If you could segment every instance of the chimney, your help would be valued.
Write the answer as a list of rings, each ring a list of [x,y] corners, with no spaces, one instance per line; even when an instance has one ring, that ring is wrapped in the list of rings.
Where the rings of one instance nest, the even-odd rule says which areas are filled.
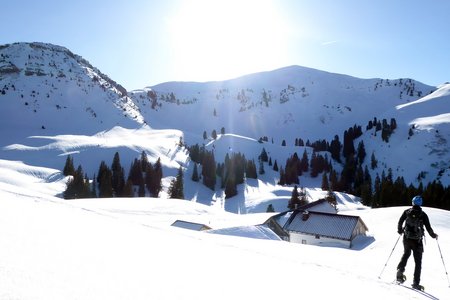
[[[306,209],[302,214],[302,221],[307,221],[310,215],[308,211]]]

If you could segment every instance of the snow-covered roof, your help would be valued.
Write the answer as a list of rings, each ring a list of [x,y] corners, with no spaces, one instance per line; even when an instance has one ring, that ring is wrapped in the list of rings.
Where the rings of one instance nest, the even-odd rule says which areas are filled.
[[[182,228],[187,229],[200,231],[203,230],[207,230],[211,229],[210,227],[204,224],[197,223],[186,221],[180,220],[176,220],[171,226],[179,227]]]
[[[301,210],[305,210],[318,212],[335,213],[337,212],[335,208],[325,199],[319,199],[319,200],[311,202],[307,204],[300,207],[299,209]]]
[[[282,227],[284,227],[287,222],[290,218],[293,212],[294,211],[286,211],[271,217]]]
[[[324,199],[321,199],[307,204],[297,209],[300,210],[304,210],[322,212],[334,212],[335,210],[328,201]],[[286,211],[280,213],[273,216],[271,217],[282,227],[284,227],[287,222],[291,217],[294,212],[295,211]]]
[[[209,233],[227,235],[237,236],[251,238],[260,239],[277,240],[281,240],[279,236],[272,231],[268,226],[264,225],[252,225],[250,226],[242,226],[210,230],[206,231]]]
[[[317,235],[344,240],[351,240],[355,228],[358,224],[359,221],[366,230],[368,230],[366,226],[358,216],[343,215],[317,212],[297,211],[283,228],[287,231],[293,231],[313,235]]]

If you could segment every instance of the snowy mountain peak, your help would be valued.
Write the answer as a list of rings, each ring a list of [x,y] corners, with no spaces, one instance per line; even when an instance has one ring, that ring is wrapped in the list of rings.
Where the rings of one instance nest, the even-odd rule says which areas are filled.
[[[336,74],[298,66],[291,66],[277,70],[247,75],[234,79],[218,82],[195,83],[191,82],[169,82],[129,93],[141,110],[146,119],[152,120],[152,126],[164,128],[176,128],[181,123],[184,130],[201,136],[204,131],[220,130],[223,126],[229,132],[257,139],[262,136],[276,137],[279,143],[284,139],[293,141],[297,137],[313,140],[325,138],[329,140],[355,124],[365,125],[370,119],[381,116],[396,106],[412,102],[432,92],[435,88],[410,79],[362,79],[340,74]],[[202,112],[202,122],[192,122],[191,117],[199,112]]]
[[[93,133],[119,125],[127,127],[134,127],[145,122],[138,109],[127,95],[127,91],[121,86],[94,67],[86,60],[63,47],[44,43],[16,43],[0,46],[0,101],[2,108],[0,115],[0,126],[3,136],[7,137],[12,141],[17,134],[12,135],[4,133],[5,128],[21,131],[20,137],[42,134],[51,134],[74,133],[86,130]]]

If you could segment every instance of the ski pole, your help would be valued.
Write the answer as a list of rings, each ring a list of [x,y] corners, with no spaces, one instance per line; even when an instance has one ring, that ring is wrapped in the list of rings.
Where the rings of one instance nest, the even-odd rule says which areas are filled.
[[[390,254],[380,274],[378,277],[380,280],[381,278],[381,276],[385,269],[395,249],[401,236],[401,234],[400,234]]]
[[[440,254],[443,264],[447,279],[447,280],[449,284],[449,288],[450,286],[450,281],[449,279],[447,270],[445,264],[442,253],[437,237],[436,240]]]

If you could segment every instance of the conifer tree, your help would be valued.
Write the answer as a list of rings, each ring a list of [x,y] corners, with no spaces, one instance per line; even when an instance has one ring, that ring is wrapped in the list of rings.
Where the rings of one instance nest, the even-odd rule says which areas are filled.
[[[248,178],[257,179],[257,175],[256,166],[254,160],[249,160],[247,161],[246,170],[246,177]]]
[[[354,154],[355,152],[354,144],[353,143],[354,137],[354,133],[353,128],[349,128],[349,130],[346,130],[344,133],[343,153],[343,155],[346,159],[349,156]]]
[[[285,172],[282,166],[280,166],[280,171],[279,169],[280,177],[278,184],[283,186],[286,185],[286,177]]]
[[[115,196],[118,197],[122,196],[122,194],[125,183],[124,175],[124,171],[121,165],[120,161],[120,157],[118,152],[116,152],[114,156],[113,161],[111,167],[112,174],[111,183],[113,190]]]
[[[330,188],[332,190],[338,190],[338,180],[336,171],[334,169],[330,172],[329,176],[329,180]]]
[[[303,206],[308,204],[308,202],[306,192],[304,188],[301,188],[300,193],[299,191],[300,202],[300,206]]]
[[[134,197],[134,195],[133,184],[131,180],[127,180],[123,189],[122,194],[123,197]]]
[[[374,184],[374,190],[373,194],[371,207],[373,208],[377,208],[380,207],[379,201],[381,192],[381,180],[379,174],[377,173]]]
[[[197,144],[194,145],[189,147],[189,155],[192,161],[196,163],[201,163],[202,161],[200,146]]]
[[[337,160],[335,161],[341,162],[340,154],[342,145],[340,143],[338,135],[335,135],[334,139],[333,140],[330,144],[330,150],[332,159]]]
[[[273,166],[273,170],[276,172],[280,171],[279,170],[278,163],[277,165],[277,161],[276,159]]]
[[[183,199],[184,199],[184,190],[183,175],[183,171],[181,165],[178,170],[178,172],[176,178],[172,180],[168,191],[169,195],[170,198]]]
[[[142,182],[139,184],[138,189],[138,197],[145,197],[145,184],[143,179]]]
[[[266,148],[263,148],[260,155],[260,160],[264,162],[268,162],[268,155],[265,149]]]
[[[246,165],[246,161],[245,156],[240,153],[234,153],[233,156],[234,171],[235,173],[236,184],[240,184],[244,183],[245,169]]]
[[[73,164],[73,160],[71,156],[69,154],[66,159],[66,162],[63,171],[63,175],[66,176],[73,176],[75,173],[75,169]]]
[[[99,192],[99,197],[103,198],[108,197],[112,197],[113,195],[112,182],[111,184],[112,177],[112,173],[111,171],[104,161],[103,160],[100,164],[97,179],[98,186]]]
[[[364,147],[364,142],[361,140],[358,144],[357,151],[358,163],[361,164],[363,163],[366,156],[365,145]]]
[[[362,204],[369,206],[371,206],[372,202],[372,196],[373,198],[371,183],[367,182],[365,182],[361,187],[361,200]]]
[[[343,170],[342,170],[341,174],[340,187],[340,191],[344,191],[351,192],[352,190],[352,186],[355,180],[356,168],[357,168],[355,159],[354,154],[349,154],[349,155],[346,159]]]
[[[64,193],[63,194],[65,199],[74,199],[87,198],[91,196],[91,193],[89,184],[88,180],[85,180],[85,179],[81,165],[80,165],[75,172],[71,179],[68,180],[66,189]]]
[[[265,174],[264,165],[262,160],[260,160],[259,163],[259,174],[261,175]]]
[[[375,155],[373,151],[371,157],[371,168],[373,171],[376,167],[377,169],[378,162],[376,158],[375,159]]]
[[[145,171],[145,185],[150,194],[151,197],[152,195],[152,191],[153,191],[152,187],[153,181],[153,177],[155,176],[154,172],[153,165],[149,162]]]
[[[225,184],[225,198],[230,198],[236,195],[237,195],[237,186],[234,174],[232,173],[231,173],[227,176]]]
[[[134,184],[132,185],[140,185],[144,182],[143,173],[142,165],[143,165],[141,161],[137,159],[134,159],[134,161],[131,166],[130,169],[128,177],[128,180],[132,180],[130,181]],[[147,162],[145,165],[146,165],[149,163]]]
[[[113,190],[111,182],[112,182],[112,173],[110,169],[108,168],[102,175],[102,176],[98,178],[100,180],[99,185],[99,197],[102,198],[109,198],[113,197]]]
[[[272,204],[269,204],[266,210],[267,213],[271,213],[276,211],[275,210]]]
[[[91,197],[93,198],[97,198],[97,194],[96,183],[96,177],[94,173],[93,179],[91,185]]]
[[[148,159],[148,157],[145,151],[142,151],[140,160],[141,164],[141,172],[145,171],[149,162]]]
[[[308,157],[306,149],[305,149],[303,153],[302,158],[300,162],[300,170],[299,175],[300,175],[304,172],[308,172],[309,168],[309,164]]]
[[[291,197],[288,203],[288,209],[292,210],[296,209],[301,206],[300,194],[299,194],[297,185],[295,185],[291,195]]]
[[[162,171],[162,167],[161,162],[159,157],[158,159],[153,166],[149,163],[147,169],[145,181],[146,181],[147,188],[149,192],[151,197],[159,197],[159,194],[162,188],[162,184],[161,181],[163,176]]]
[[[329,184],[327,173],[323,173],[322,178],[321,189],[324,191],[326,191],[330,189],[330,185]]]
[[[298,179],[299,173],[299,163],[298,159],[293,158],[295,159],[290,158],[292,159],[288,159],[286,164],[285,171],[285,184],[299,184],[299,177]],[[295,152],[294,156],[294,158],[296,154]]]
[[[323,165],[321,165],[321,161],[320,160],[321,156],[317,156],[317,155],[315,151],[314,150],[311,156],[310,165],[311,169],[310,174],[313,178],[317,177],[319,173],[323,170]]]
[[[198,172],[197,165],[194,161],[194,167],[192,177],[191,176],[192,181],[197,182],[199,181],[199,177]]]
[[[206,151],[203,157],[202,166],[202,176],[204,185],[208,187],[212,190],[216,189],[215,188],[216,180],[216,164],[214,156],[215,155],[211,152]]]
[[[338,211],[337,206],[337,202],[336,195],[330,190],[328,190],[327,196],[325,198],[328,202],[329,203],[331,204],[336,211],[336,212]]]

